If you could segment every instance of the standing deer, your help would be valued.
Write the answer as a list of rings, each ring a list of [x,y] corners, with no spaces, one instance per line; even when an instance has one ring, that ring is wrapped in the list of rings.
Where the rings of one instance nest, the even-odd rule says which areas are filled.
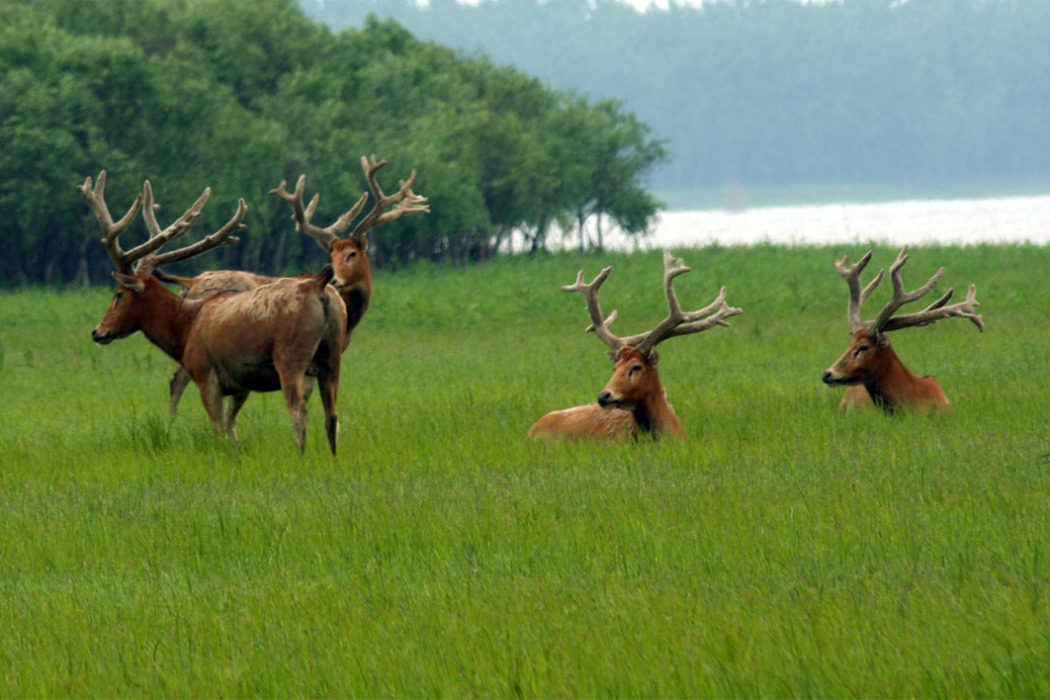
[[[905,245],[890,268],[890,277],[893,289],[892,296],[873,321],[862,321],[860,315],[861,306],[883,279],[883,269],[862,291],[860,276],[872,257],[870,250],[857,264],[850,265],[848,254],[835,263],[836,271],[846,280],[849,290],[848,318],[854,339],[844,353],[821,377],[828,386],[848,385],[849,389],[840,404],[842,410],[878,405],[889,416],[901,407],[914,407],[925,411],[950,408],[950,404],[935,377],[915,375],[905,367],[892,348],[885,333],[903,328],[929,325],[948,317],[969,318],[982,332],[984,328],[981,316],[974,311],[977,305],[975,285],[971,284],[965,301],[947,305],[955,290],[950,289],[936,301],[921,311],[897,316],[893,315],[903,306],[926,295],[945,273],[945,268],[941,268],[922,286],[911,292],[905,292],[900,272],[908,259],[908,249]]]
[[[235,419],[251,391],[282,391],[293,419],[296,442],[301,453],[305,446],[307,373],[316,373],[326,416],[326,428],[331,452],[335,455],[338,424],[336,404],[341,356],[346,330],[346,309],[341,297],[327,285],[334,275],[330,266],[317,276],[283,279],[244,293],[217,294],[205,300],[186,300],[171,292],[149,273],[161,264],[192,256],[229,242],[233,231],[240,228],[247,208],[242,199],[235,217],[216,233],[193,246],[166,254],[156,253],[163,244],[186,233],[199,216],[210,190],[174,224],[163,232],[156,223],[151,185],[146,181],[143,194],[121,220],[115,224],[104,201],[105,171],[94,188],[89,177],[80,189],[93,208],[103,230],[103,241],[116,267],[114,275],[119,284],[107,313],[92,333],[94,342],[104,345],[138,331],[183,366],[197,384],[207,413],[217,431],[236,439]],[[142,208],[151,239],[128,252],[122,251],[118,239]],[[232,396],[229,409],[223,414],[223,396]]]
[[[591,323],[586,330],[592,331],[610,347],[614,368],[612,377],[597,397],[598,403],[551,412],[539,419],[528,431],[529,438],[576,438],[615,439],[636,438],[642,433],[656,437],[666,434],[683,439],[687,436],[673,408],[668,402],[657,372],[658,357],[655,348],[660,342],[673,337],[701,332],[717,325],[728,326],[726,318],[742,313],[742,309],[727,306],[725,286],[712,303],[698,311],[682,312],[673,285],[674,278],[691,270],[666,251],[664,257],[664,288],[670,314],[651,331],[624,338],[614,336],[608,328],[617,315],[615,310],[606,320],[600,308],[598,290],[608,277],[612,268],[605,267],[591,283],[585,285],[583,271],[579,272],[575,284],[561,287],[565,291],[584,294]]]
[[[373,154],[370,159],[362,156],[361,162],[373,201],[373,207],[344,239],[339,237],[360,214],[369,198],[369,191],[363,194],[352,208],[326,228],[310,223],[320,198],[316,193],[307,206],[303,201],[305,174],[299,177],[293,194],[286,190],[286,180],[270,191],[291,205],[297,229],[315,240],[329,254],[334,273],[332,283],[346,304],[348,317],[345,344],[349,344],[352,331],[359,324],[369,307],[372,294],[372,281],[368,249],[368,232],[406,213],[429,212],[427,198],[416,194],[411,189],[416,177],[416,170],[412,171],[408,179],[400,181],[399,191],[387,196],[376,179],[376,173],[388,163],[385,159],[378,162]],[[183,295],[189,299],[203,299],[224,291],[254,289],[279,279],[240,271],[221,270],[205,272],[193,278],[179,277],[163,273],[157,274],[161,279],[184,286]],[[182,394],[191,379],[185,369],[180,367],[170,381],[170,409],[174,416]]]

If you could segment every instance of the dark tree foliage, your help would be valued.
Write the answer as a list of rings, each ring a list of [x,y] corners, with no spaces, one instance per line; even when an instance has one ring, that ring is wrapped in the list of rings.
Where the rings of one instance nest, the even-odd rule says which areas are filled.
[[[128,208],[147,178],[153,183],[162,225],[182,213],[207,186],[214,191],[195,232],[198,237],[219,228],[234,212],[238,198],[246,198],[250,208],[241,242],[174,267],[173,272],[190,275],[203,267],[243,268],[267,274],[297,273],[319,267],[325,257],[312,241],[296,233],[285,205],[266,193],[280,182],[307,173],[307,191],[322,193],[315,221],[330,223],[365,191],[360,156],[374,153],[390,162],[378,177],[389,193],[413,168],[420,172],[414,190],[431,198],[431,215],[401,217],[371,236],[376,265],[405,265],[417,260],[468,262],[487,259],[516,234],[542,249],[550,231],[574,231],[578,219],[594,227],[605,217],[632,234],[643,234],[661,205],[644,189],[647,178],[667,156],[663,145],[640,120],[616,102],[591,102],[571,92],[555,90],[526,74],[416,38],[396,21],[367,17],[356,27],[335,32],[308,18],[293,0],[0,0],[0,205],[6,216],[0,218],[0,286],[105,282],[111,269],[94,218],[75,187],[104,168],[108,172],[107,201],[117,217]],[[144,238],[142,222],[125,236]]]
[[[1050,97],[1050,1],[1035,0],[707,0],[699,7],[671,0],[669,9],[637,12],[620,0],[484,0],[477,5],[448,0],[431,0],[427,7],[405,0],[299,0],[310,12],[336,27],[360,24],[364,12],[395,17],[418,36],[468,51],[483,51],[497,62],[514,65],[559,88],[579,90],[596,98],[616,97],[667,141],[676,158],[653,177],[659,191],[717,188],[731,181],[752,185],[788,185],[841,182],[900,185],[933,185],[1046,179],[1050,174],[1050,121],[1044,116]]]

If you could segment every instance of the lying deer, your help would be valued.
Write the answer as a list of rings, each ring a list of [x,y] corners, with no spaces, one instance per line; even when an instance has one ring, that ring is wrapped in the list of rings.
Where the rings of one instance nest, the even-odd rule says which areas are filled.
[[[94,342],[104,345],[140,330],[153,343],[182,365],[198,386],[204,406],[216,430],[236,438],[235,419],[251,391],[283,391],[294,425],[296,442],[301,453],[305,448],[307,374],[316,374],[326,415],[326,428],[331,452],[335,455],[338,429],[337,398],[341,356],[345,341],[347,312],[343,300],[328,284],[334,274],[330,266],[316,276],[283,279],[244,293],[217,294],[205,300],[186,300],[171,292],[150,274],[160,264],[186,258],[235,240],[230,234],[241,227],[247,207],[241,199],[237,214],[223,228],[193,246],[161,255],[158,248],[189,231],[198,218],[210,191],[165,231],[156,223],[151,185],[147,180],[143,193],[120,222],[114,222],[104,201],[105,172],[94,188],[89,177],[80,190],[91,203],[103,231],[103,242],[117,270],[113,273],[119,284],[108,311],[92,333]],[[117,238],[128,228],[141,208],[151,239],[130,251],[123,251]],[[223,396],[233,397],[224,416]]]
[[[426,197],[416,195],[411,189],[416,177],[416,171],[412,171],[407,181],[402,179],[398,192],[387,196],[376,179],[376,172],[386,165],[386,160],[377,161],[374,155],[370,159],[362,157],[361,162],[371,194],[372,208],[345,238],[339,237],[360,214],[369,199],[369,192],[364,193],[352,208],[326,228],[311,223],[320,196],[316,193],[307,206],[303,201],[305,175],[300,175],[293,193],[287,192],[285,180],[269,192],[291,204],[297,229],[315,240],[329,254],[334,273],[332,283],[346,304],[348,319],[345,343],[349,344],[352,331],[360,322],[369,308],[372,294],[372,281],[368,249],[368,232],[409,212],[430,212]],[[220,270],[206,272],[191,278],[174,276],[157,271],[162,280],[182,285],[186,299],[204,299],[224,291],[254,289],[279,279],[241,271]],[[170,381],[170,410],[174,415],[183,392],[190,381],[188,373],[180,367]]]
[[[561,287],[564,291],[579,292],[585,296],[591,324],[586,331],[592,331],[611,348],[610,357],[614,362],[613,376],[597,397],[598,403],[551,412],[539,419],[528,431],[529,438],[569,438],[622,439],[647,434],[657,437],[666,434],[683,439],[687,436],[673,408],[668,402],[657,373],[658,357],[655,348],[660,342],[673,337],[701,332],[717,325],[730,326],[724,319],[742,313],[742,309],[730,307],[725,303],[726,291],[724,286],[714,301],[702,309],[688,313],[682,311],[673,288],[674,278],[691,270],[667,251],[664,256],[664,287],[670,314],[658,325],[648,332],[624,338],[614,336],[608,328],[617,315],[615,310],[606,320],[600,308],[597,292],[612,270],[608,266],[589,284],[584,284],[584,274],[581,270],[574,285]]]
[[[922,311],[894,316],[901,307],[926,295],[946,272],[942,267],[922,287],[905,293],[900,270],[908,260],[908,248],[904,247],[889,270],[893,289],[892,297],[872,321],[861,321],[860,307],[885,276],[882,270],[862,291],[860,276],[873,255],[869,251],[859,262],[850,266],[848,254],[835,263],[836,270],[847,282],[849,289],[848,319],[854,339],[843,355],[821,377],[828,386],[845,385],[850,387],[839,406],[844,410],[874,405],[891,414],[903,407],[914,407],[923,410],[950,408],[950,404],[935,377],[915,375],[905,367],[892,348],[885,333],[903,328],[929,325],[948,317],[969,318],[982,332],[984,328],[981,316],[974,311],[977,305],[975,285],[970,285],[966,300],[947,306],[954,293],[952,288]]]

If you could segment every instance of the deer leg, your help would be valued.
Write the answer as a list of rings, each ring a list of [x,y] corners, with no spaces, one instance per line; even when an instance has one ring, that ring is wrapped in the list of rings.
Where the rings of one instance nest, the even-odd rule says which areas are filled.
[[[278,366],[277,370],[279,375],[282,389],[288,409],[292,416],[296,442],[301,454],[305,451],[305,444],[307,413],[304,395],[304,374],[303,370],[294,371],[287,367]]]
[[[236,430],[236,419],[239,412],[249,396],[248,392],[231,395],[225,414],[225,422],[228,433],[235,443],[239,440]]]
[[[332,455],[335,456],[339,429],[337,406],[338,378],[338,368],[334,375],[330,373],[319,377],[320,391],[325,414],[325,423],[327,435]]]
[[[172,377],[169,384],[170,408],[170,414],[171,418],[175,417],[177,413],[178,405],[185,389],[191,381],[191,377],[188,371],[180,365]]]
[[[225,427],[223,407],[223,396],[217,379],[213,374],[198,382],[198,386],[202,401],[215,429],[220,435],[225,433]]]
[[[864,385],[854,385],[848,387],[840,402],[839,407],[840,411],[849,412],[854,410],[865,411],[874,408],[874,402]]]

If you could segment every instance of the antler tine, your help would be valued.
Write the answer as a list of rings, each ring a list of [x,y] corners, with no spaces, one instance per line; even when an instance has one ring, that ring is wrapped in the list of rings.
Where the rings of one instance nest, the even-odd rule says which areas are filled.
[[[925,309],[919,312],[894,317],[888,320],[883,330],[887,332],[901,328],[930,325],[944,318],[959,317],[970,319],[982,333],[984,329],[982,315],[975,313],[975,307],[981,305],[976,300],[976,286],[971,283],[965,300],[949,306],[945,304],[953,297],[954,290],[950,289],[940,298]]]
[[[835,262],[835,268],[848,284],[850,297],[848,309],[848,320],[853,333],[865,325],[860,316],[860,310],[863,304],[874,290],[880,284],[884,277],[885,270],[881,269],[875,278],[862,290],[860,284],[860,276],[870,261],[874,251],[870,251],[854,265],[849,265],[849,253],[844,254],[841,260]]]
[[[374,199],[373,207],[355,227],[349,236],[367,244],[367,234],[370,230],[397,218],[405,213],[418,212],[428,213],[430,210],[426,198],[415,194],[411,188],[417,175],[414,169],[407,180],[401,180],[399,191],[390,196],[385,195],[376,178],[376,173],[387,164],[386,160],[377,160],[373,153],[370,158],[362,156],[361,163],[372,195]],[[389,211],[386,211],[389,206],[396,203],[395,207]]]
[[[612,266],[603,269],[591,283],[585,283],[584,272],[579,270],[575,284],[560,287],[563,291],[574,292],[580,292],[585,298],[591,322],[585,332],[593,332],[615,352],[619,350],[627,344],[624,340],[612,334],[608,327],[615,319],[617,315],[615,309],[608,318],[604,318],[598,298],[598,291],[611,272]]]
[[[669,315],[651,331],[622,339],[627,345],[634,346],[645,355],[649,355],[659,343],[669,338],[700,332],[716,325],[729,326],[723,319],[742,313],[742,309],[728,306],[725,302],[726,290],[724,286],[714,302],[699,310],[687,313],[682,312],[673,285],[673,280],[678,276],[691,270],[683,264],[682,259],[676,259],[668,252],[664,252],[664,286],[669,308]]]
[[[895,261],[890,268],[890,275],[893,291],[891,300],[882,308],[869,328],[869,335],[876,338],[885,332],[888,323],[896,312],[904,305],[920,298],[928,293],[932,288],[945,274],[946,269],[942,267],[923,285],[911,292],[905,292],[901,275],[901,270],[908,260],[908,246],[904,246],[899,253]]]
[[[119,272],[126,274],[131,273],[133,260],[128,258],[127,254],[123,251],[117,239],[133,222],[142,207],[143,197],[139,194],[128,211],[119,221],[115,222],[105,202],[104,195],[106,179],[106,170],[101,170],[94,185],[90,176],[86,178],[84,183],[78,186],[78,190],[91,207],[103,232],[102,242]]]

